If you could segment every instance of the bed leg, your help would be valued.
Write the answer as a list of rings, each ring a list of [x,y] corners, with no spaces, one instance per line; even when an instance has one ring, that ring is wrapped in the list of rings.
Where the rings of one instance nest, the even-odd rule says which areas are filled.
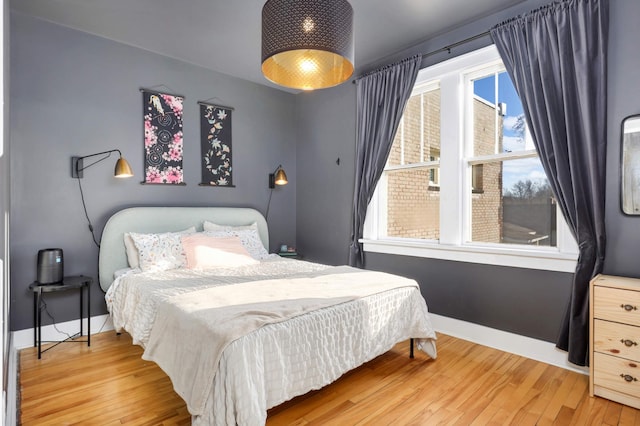
[[[410,358],[413,359],[414,357],[414,340],[412,337],[410,340]]]

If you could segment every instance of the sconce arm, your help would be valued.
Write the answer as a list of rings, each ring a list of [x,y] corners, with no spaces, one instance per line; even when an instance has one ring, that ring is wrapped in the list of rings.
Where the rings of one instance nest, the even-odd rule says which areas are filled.
[[[76,156],[72,156],[72,178],[83,178],[83,170],[84,170],[100,162],[105,160],[110,157],[111,153],[116,152],[122,157],[121,151],[118,149],[115,149],[88,155],[80,157]],[[83,164],[83,160],[87,158],[94,157],[101,155],[105,155],[104,157],[97,160],[85,166]]]

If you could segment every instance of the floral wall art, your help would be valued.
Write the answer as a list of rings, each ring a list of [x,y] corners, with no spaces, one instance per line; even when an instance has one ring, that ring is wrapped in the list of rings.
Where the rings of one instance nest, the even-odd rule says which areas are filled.
[[[144,133],[145,158],[144,163],[144,184],[165,184],[184,185],[183,172],[183,107],[184,97],[141,89],[143,97]]]
[[[232,114],[233,108],[219,106],[207,104],[199,101],[200,108],[201,150],[201,186],[216,186],[233,187],[232,146]]]

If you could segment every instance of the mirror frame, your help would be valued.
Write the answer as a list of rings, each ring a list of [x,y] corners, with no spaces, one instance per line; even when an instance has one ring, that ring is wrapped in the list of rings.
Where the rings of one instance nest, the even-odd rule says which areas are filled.
[[[622,211],[625,215],[640,215],[640,114],[636,114],[625,117],[622,121],[621,126],[621,153],[620,176],[620,188],[621,192],[620,207]],[[628,126],[627,130],[624,129]]]

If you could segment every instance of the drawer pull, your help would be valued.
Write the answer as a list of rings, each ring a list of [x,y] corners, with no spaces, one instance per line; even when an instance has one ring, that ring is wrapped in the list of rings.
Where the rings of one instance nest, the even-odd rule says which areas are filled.
[[[627,382],[633,382],[638,380],[634,377],[630,375],[626,374],[620,374],[620,378],[621,377]]]
[[[629,304],[621,304],[620,307],[627,311],[637,310],[637,307]]]
[[[633,346],[637,346],[638,344],[638,343],[628,339],[622,339],[619,341],[625,345],[625,346],[629,347]]]

